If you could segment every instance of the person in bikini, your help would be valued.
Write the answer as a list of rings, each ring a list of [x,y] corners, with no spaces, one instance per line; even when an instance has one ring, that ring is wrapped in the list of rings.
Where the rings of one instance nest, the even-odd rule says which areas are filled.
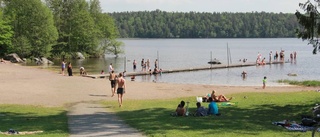
[[[118,97],[119,107],[121,107],[123,102],[123,95],[125,92],[126,86],[126,82],[124,78],[123,79],[123,74],[121,73],[119,73],[119,78],[117,80],[117,87],[118,85],[117,91]]]
[[[223,95],[217,95],[215,94],[216,92],[217,91],[213,90],[211,96],[212,100],[216,102],[224,102],[229,101],[233,98],[232,97],[228,99],[228,98]]]

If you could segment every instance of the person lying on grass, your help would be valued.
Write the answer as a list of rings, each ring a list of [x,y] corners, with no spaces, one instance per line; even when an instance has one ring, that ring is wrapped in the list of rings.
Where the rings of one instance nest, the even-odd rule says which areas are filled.
[[[217,92],[214,90],[213,89],[211,96],[212,100],[216,102],[226,102],[232,100],[232,97],[228,99],[228,98],[223,95],[218,95],[214,94]]]

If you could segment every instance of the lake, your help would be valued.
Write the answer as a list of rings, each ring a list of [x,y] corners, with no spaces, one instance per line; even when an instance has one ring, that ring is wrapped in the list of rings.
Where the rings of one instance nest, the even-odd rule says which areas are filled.
[[[257,86],[262,86],[262,80],[265,75],[268,79],[267,86],[273,86],[284,85],[275,82],[282,79],[295,80],[320,80],[319,62],[320,58],[316,55],[312,54],[313,47],[300,39],[294,38],[271,38],[269,39],[118,39],[125,43],[124,49],[126,54],[116,57],[108,55],[104,58],[96,59],[72,60],[75,73],[79,72],[78,68],[84,66],[89,74],[99,74],[101,70],[107,71],[110,63],[113,63],[116,72],[122,72],[124,69],[130,72],[134,71],[132,66],[133,60],[137,61],[137,71],[141,71],[140,62],[142,58],[146,60],[150,58],[150,65],[153,69],[155,59],[159,59],[159,67],[164,70],[173,69],[211,66],[206,62],[210,61],[211,57],[219,60],[224,64],[228,64],[227,47],[229,48],[230,54],[230,64],[238,64],[240,59],[246,58],[248,62],[255,62],[258,52],[268,60],[270,51],[275,52],[285,50],[285,60],[288,60],[291,52],[297,51],[297,60],[290,63],[248,67],[217,69],[200,71],[173,73],[159,75],[143,76],[136,77],[136,81],[151,81],[175,83],[198,84],[214,85]],[[60,71],[60,61],[55,61],[55,65],[47,66]],[[242,79],[241,75],[242,71],[247,71],[247,79]],[[298,76],[288,76],[287,73],[294,73]]]

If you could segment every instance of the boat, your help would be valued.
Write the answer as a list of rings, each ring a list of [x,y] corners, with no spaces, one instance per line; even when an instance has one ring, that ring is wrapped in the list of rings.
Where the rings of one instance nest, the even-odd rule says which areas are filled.
[[[221,64],[221,62],[219,60],[215,59],[212,60],[207,63],[210,64]]]

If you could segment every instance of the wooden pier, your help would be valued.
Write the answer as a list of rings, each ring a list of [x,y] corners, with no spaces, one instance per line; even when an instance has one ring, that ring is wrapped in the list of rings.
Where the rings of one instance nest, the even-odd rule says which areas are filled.
[[[249,62],[245,63],[241,63],[233,64],[225,65],[227,64],[208,65],[208,67],[189,68],[180,69],[164,70],[163,69],[161,73],[175,73],[179,72],[196,71],[204,70],[217,69],[231,68],[240,67],[258,66],[260,66],[255,63],[257,62]],[[140,71],[138,72],[128,72],[127,71],[126,76],[137,76],[146,75],[150,75],[150,72],[144,72]],[[104,78],[109,77],[109,74],[98,74],[96,75],[86,75],[83,77],[96,78]],[[267,65],[278,64],[289,63],[289,61],[284,62],[282,61],[277,61],[275,62],[268,63],[264,64]]]

